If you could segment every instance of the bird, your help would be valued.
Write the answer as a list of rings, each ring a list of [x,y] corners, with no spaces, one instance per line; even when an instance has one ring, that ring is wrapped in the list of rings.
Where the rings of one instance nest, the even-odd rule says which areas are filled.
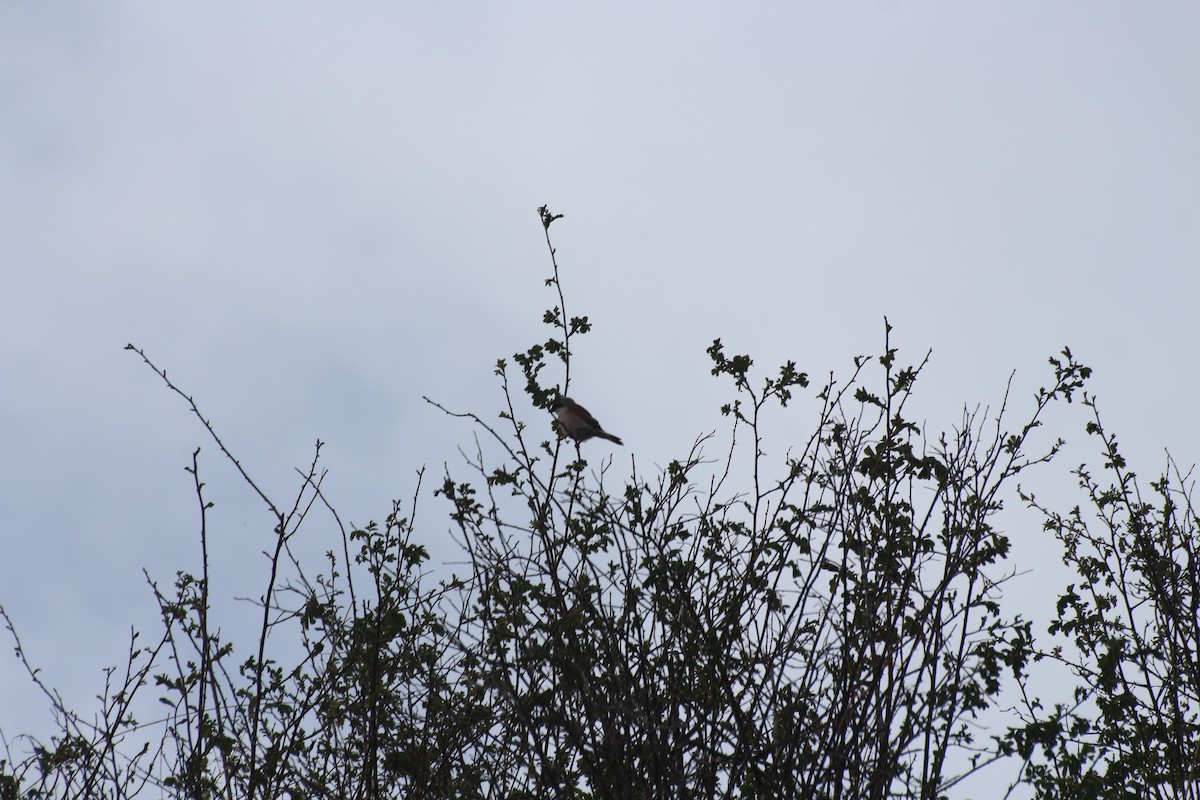
[[[563,396],[556,399],[549,407],[550,411],[554,413],[566,433],[575,440],[576,445],[592,437],[600,437],[623,446],[621,439],[603,430],[602,426],[586,409],[574,402],[571,398]]]

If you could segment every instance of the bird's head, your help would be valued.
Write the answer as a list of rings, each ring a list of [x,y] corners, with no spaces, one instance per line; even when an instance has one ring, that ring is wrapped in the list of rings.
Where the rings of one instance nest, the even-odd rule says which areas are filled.
[[[565,406],[573,404],[573,401],[568,397],[560,396],[554,400],[549,407],[549,410],[553,412]]]

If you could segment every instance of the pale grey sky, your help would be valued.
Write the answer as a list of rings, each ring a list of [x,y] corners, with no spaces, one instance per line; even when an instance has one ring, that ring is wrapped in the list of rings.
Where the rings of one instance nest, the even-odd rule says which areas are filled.
[[[454,463],[472,433],[425,406],[421,394],[488,415],[499,409],[493,363],[541,338],[549,266],[535,209],[544,203],[567,216],[553,227],[572,312],[589,315],[597,327],[577,351],[572,392],[625,441],[643,467],[680,456],[698,433],[718,427],[725,387],[709,377],[705,347],[717,336],[767,369],[789,357],[815,376],[847,368],[853,355],[880,351],[884,314],[910,359],[934,349],[919,407],[934,429],[953,425],[963,404],[997,403],[1010,370],[1021,401],[1048,375],[1044,359],[1067,343],[1097,371],[1093,388],[1140,472],[1159,469],[1164,446],[1189,465],[1200,455],[1195,411],[1200,190],[1200,5],[1190,2],[496,4],[11,2],[0,5],[0,593],[45,677],[82,704],[98,689],[98,667],[122,661],[128,624],[155,625],[141,567],[168,584],[177,568],[196,569],[196,506],[184,467],[200,444],[214,510],[217,580],[229,596],[258,594],[255,555],[269,540],[268,521],[183,407],[123,345],[139,344],[191,393],[267,490],[289,496],[317,438],[327,442],[328,491],[344,517],[359,523],[386,515],[391,497],[409,497],[417,467]],[[0,725],[33,713],[13,658],[0,658]],[[421,516],[435,558],[451,558],[444,504],[426,494]],[[1078,415],[1062,432],[1083,443]]]

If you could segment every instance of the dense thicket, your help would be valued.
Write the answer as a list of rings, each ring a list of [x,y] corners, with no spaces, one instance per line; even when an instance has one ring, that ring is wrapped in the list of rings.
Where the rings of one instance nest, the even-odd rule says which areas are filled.
[[[60,731],[48,740],[8,738],[0,765],[0,798],[165,796],[198,798],[641,797],[931,798],[957,795],[963,777],[987,770],[994,796],[1195,798],[1200,796],[1200,564],[1189,478],[1174,467],[1144,490],[1103,427],[1086,384],[1090,372],[1067,351],[1051,361],[1051,379],[1028,403],[1004,400],[995,416],[969,412],[943,433],[915,424],[906,411],[926,361],[907,365],[886,335],[881,355],[856,359],[848,376],[815,384],[793,362],[762,376],[747,355],[728,355],[719,339],[709,348],[713,374],[729,385],[725,437],[703,436],[659,474],[625,471],[541,427],[525,428],[525,408],[545,409],[570,386],[572,342],[591,330],[588,318],[569,316],[552,247],[554,307],[545,313],[550,338],[496,366],[504,404],[499,416],[447,410],[476,428],[476,449],[438,483],[466,566],[432,569],[422,542],[445,533],[442,519],[416,519],[398,503],[381,523],[348,531],[324,501],[315,457],[290,504],[277,504],[241,473],[276,519],[256,640],[224,642],[210,613],[206,496],[194,456],[203,568],[156,592],[164,628],[133,643],[127,666],[109,673],[95,714],[71,711],[45,686]],[[1077,578],[1064,588],[1048,631],[1014,613],[1004,585],[1017,569],[997,512],[1021,499],[1026,529],[1054,542]],[[1062,442],[1041,429],[1045,409],[1064,400],[1086,409],[1102,462],[1077,468],[1082,504],[1062,511],[1016,490],[1015,478],[1052,457]],[[338,545],[317,570],[291,557],[290,541],[338,530]],[[1066,667],[1076,687],[1053,697],[1033,694],[1031,676],[1050,661]],[[165,702],[168,718],[148,727],[134,717],[148,699]],[[227,457],[233,458],[193,401],[137,351],[191,407]],[[555,215],[540,209],[547,238]]]

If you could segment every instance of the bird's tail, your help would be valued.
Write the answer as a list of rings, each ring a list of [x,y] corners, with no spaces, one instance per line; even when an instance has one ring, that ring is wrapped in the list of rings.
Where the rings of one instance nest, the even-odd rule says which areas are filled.
[[[618,445],[623,445],[622,440],[616,436],[603,431],[596,432],[596,436],[606,439]]]

